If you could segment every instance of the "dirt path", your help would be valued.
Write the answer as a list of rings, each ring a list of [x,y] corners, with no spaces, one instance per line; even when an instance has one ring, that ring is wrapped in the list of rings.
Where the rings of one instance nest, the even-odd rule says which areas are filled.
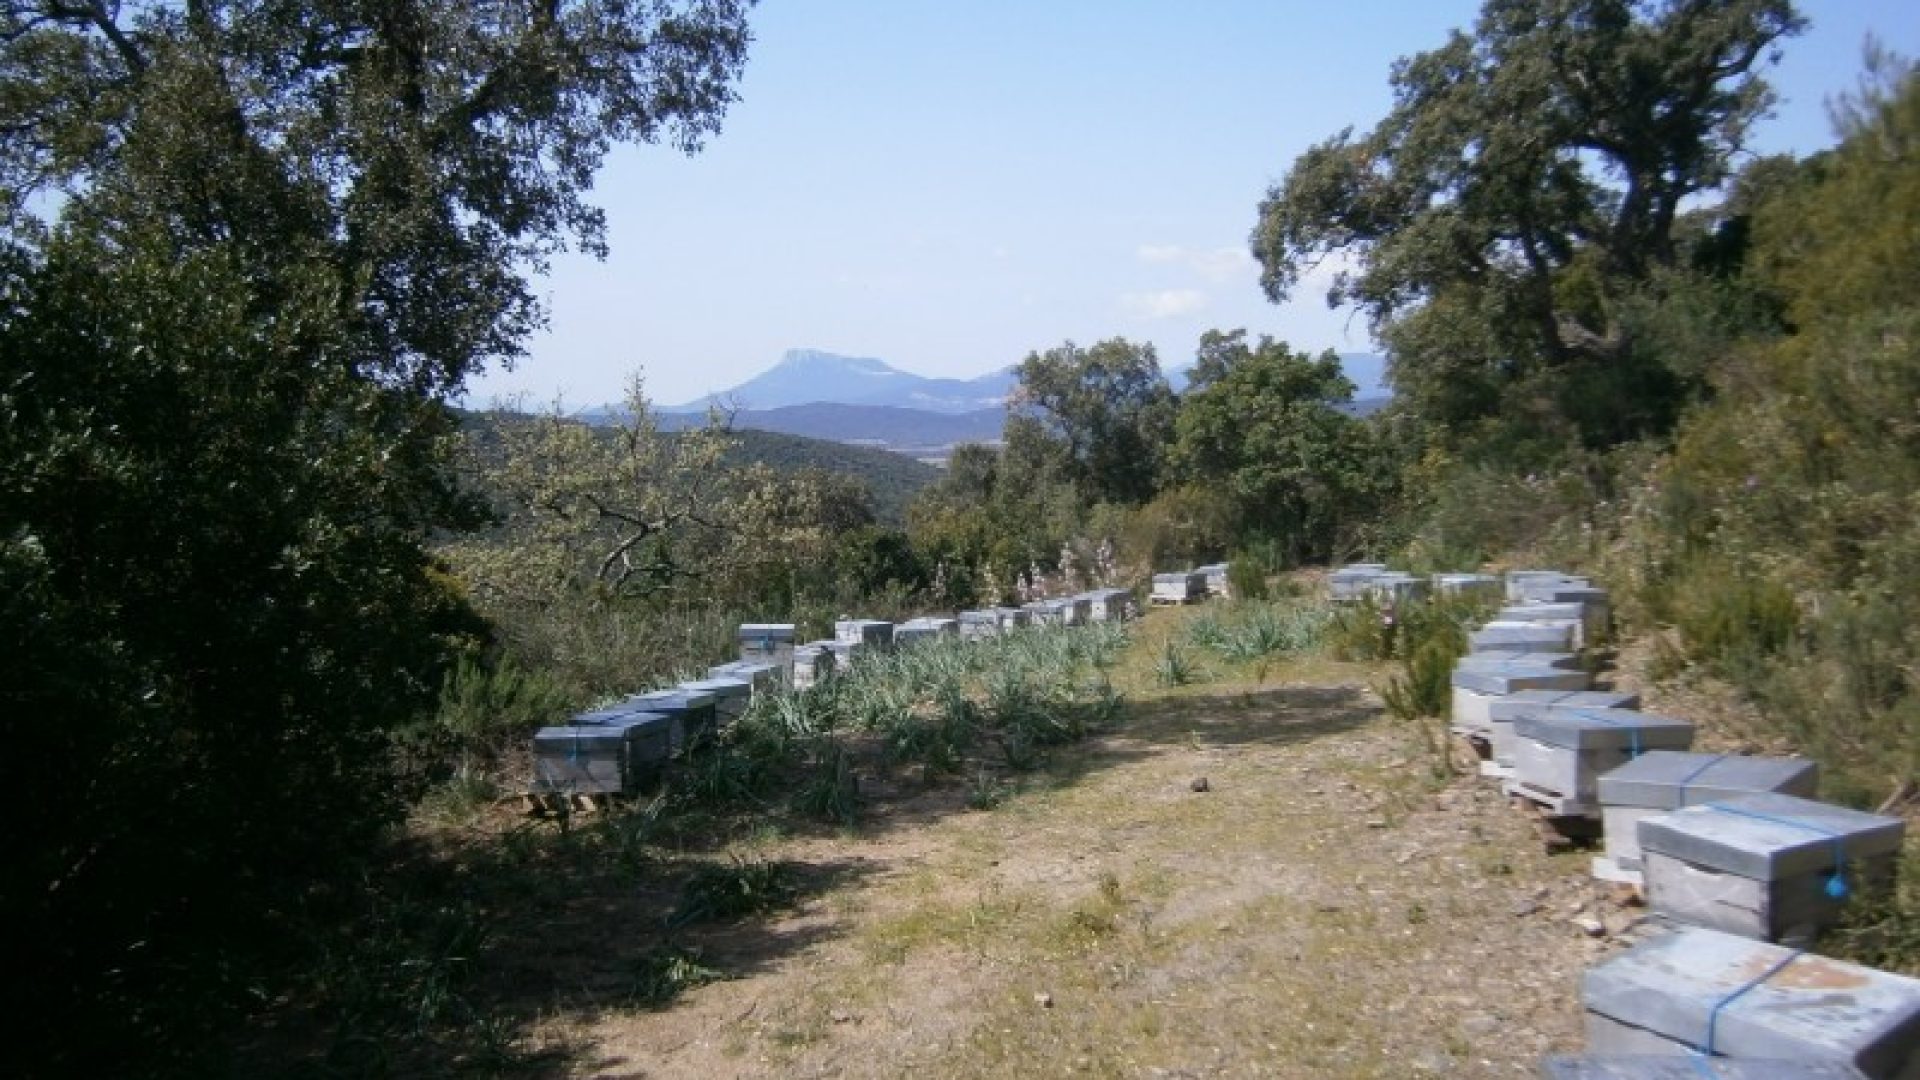
[[[1435,782],[1414,736],[1393,724],[1352,670],[1341,687],[1207,685],[1137,698],[1124,731],[1057,755],[1048,773],[993,811],[965,811],[951,789],[889,802],[854,833],[756,843],[750,854],[818,868],[829,878],[787,917],[695,932],[704,960],[739,977],[690,990],[661,1011],[551,1012],[532,1030],[532,1043],[564,1047],[571,1075],[609,1077],[850,1076],[1532,1076],[1541,1053],[1579,1046],[1578,975],[1616,940],[1590,937],[1573,919],[1588,912],[1618,923],[1619,913],[1598,908],[1583,854],[1545,856],[1532,827],[1477,777]]]

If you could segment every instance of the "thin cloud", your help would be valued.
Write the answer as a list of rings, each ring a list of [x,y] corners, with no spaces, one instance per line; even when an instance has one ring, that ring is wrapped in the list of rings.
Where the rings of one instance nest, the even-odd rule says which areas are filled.
[[[1158,291],[1125,293],[1121,297],[1122,306],[1132,317],[1149,320],[1172,319],[1195,313],[1205,308],[1208,302],[1207,294],[1197,289],[1170,289]]]
[[[1253,275],[1256,265],[1250,254],[1242,247],[1190,248],[1179,245],[1146,244],[1136,248],[1136,256],[1139,261],[1150,264],[1180,266],[1217,285]]]

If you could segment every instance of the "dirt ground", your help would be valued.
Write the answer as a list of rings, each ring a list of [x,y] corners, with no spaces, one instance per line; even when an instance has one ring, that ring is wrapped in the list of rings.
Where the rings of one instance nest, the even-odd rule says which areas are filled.
[[[727,978],[688,990],[657,1010],[584,1007],[592,987],[656,932],[639,919],[622,949],[583,947],[558,962],[528,960],[520,978],[552,981],[549,1005],[519,1040],[565,1075],[598,1077],[1189,1076],[1535,1076],[1541,1054],[1580,1046],[1579,974],[1597,959],[1631,940],[1633,911],[1613,906],[1587,877],[1589,853],[1547,854],[1534,827],[1476,775],[1436,778],[1432,751],[1382,711],[1366,670],[1322,663],[1249,681],[1135,691],[1122,729],[1064,752],[993,810],[967,810],[958,784],[882,791],[857,828],[799,836],[769,830],[725,854],[787,863],[806,888],[789,913],[686,929],[679,940]],[[555,919],[622,920],[623,903],[586,897]]]

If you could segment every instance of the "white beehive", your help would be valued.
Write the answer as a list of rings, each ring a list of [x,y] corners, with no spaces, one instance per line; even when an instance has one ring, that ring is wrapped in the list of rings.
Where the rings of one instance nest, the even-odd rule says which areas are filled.
[[[1515,750],[1514,721],[1522,717],[1557,710],[1586,709],[1638,709],[1640,701],[1639,695],[1629,692],[1585,690],[1581,691],[1529,690],[1507,695],[1490,703],[1488,707],[1490,730],[1486,752],[1488,760],[1482,762],[1482,775],[1504,779],[1511,777]]]
[[[1457,666],[1452,675],[1451,727],[1455,734],[1489,743],[1492,737],[1490,706],[1492,701],[1513,693],[1528,690],[1585,690],[1591,686],[1591,677],[1583,670],[1566,670],[1543,665],[1508,663],[1479,666]]]
[[[784,666],[790,663],[796,637],[795,624],[747,623],[738,627],[739,659],[743,661],[768,663]]]

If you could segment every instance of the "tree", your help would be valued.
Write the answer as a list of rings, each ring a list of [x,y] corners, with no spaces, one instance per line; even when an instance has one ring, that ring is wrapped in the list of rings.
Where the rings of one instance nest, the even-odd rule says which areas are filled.
[[[1264,336],[1250,348],[1244,330],[1203,334],[1191,383],[1180,405],[1173,456],[1176,470],[1189,487],[1215,490],[1230,502],[1242,543],[1270,541],[1294,561],[1333,555],[1341,523],[1365,518],[1376,506],[1370,490],[1374,483],[1363,425],[1337,408],[1351,400],[1354,389],[1331,350],[1313,358]]]
[[[1153,347],[1115,338],[1082,350],[1071,342],[1045,352],[1030,354],[1020,366],[1018,386],[1005,434],[1011,453],[1031,457],[1044,456],[1046,447],[1054,448],[1065,475],[1087,501],[1139,505],[1154,496],[1176,406],[1174,395],[1162,374]]]
[[[1395,386],[1457,438],[1472,436],[1489,419],[1554,424],[1561,374],[1641,362],[1619,319],[1619,301],[1656,271],[1676,262],[1675,224],[1684,202],[1725,182],[1749,124],[1767,108],[1770,93],[1754,71],[1778,41],[1803,25],[1787,0],[1487,0],[1473,36],[1455,32],[1444,46],[1395,65],[1395,107],[1375,129],[1356,137],[1350,129],[1308,150],[1263,201],[1251,240],[1268,297],[1280,303],[1323,261],[1336,257],[1352,267],[1336,274],[1327,300],[1359,305],[1393,354]],[[1658,370],[1610,381],[1613,393],[1670,396],[1682,389]],[[1650,423],[1670,422],[1674,410],[1647,409]]]
[[[109,3],[19,0],[0,9],[0,570],[0,735],[7,739],[31,850],[0,871],[8,956],[49,978],[11,988],[8,1005],[27,1036],[7,1048],[52,1073],[117,1071],[207,1051],[205,1033],[260,991],[261,956],[281,946],[269,929],[405,807],[387,736],[428,709],[454,647],[480,630],[424,547],[429,537],[479,520],[452,480],[450,398],[482,364],[511,361],[543,316],[527,278],[569,243],[600,251],[604,225],[584,194],[603,155],[616,140],[667,141],[691,151],[720,121],[748,41],[740,3],[464,3],[430,0]],[[64,1025],[89,1017],[84,1038]]]

